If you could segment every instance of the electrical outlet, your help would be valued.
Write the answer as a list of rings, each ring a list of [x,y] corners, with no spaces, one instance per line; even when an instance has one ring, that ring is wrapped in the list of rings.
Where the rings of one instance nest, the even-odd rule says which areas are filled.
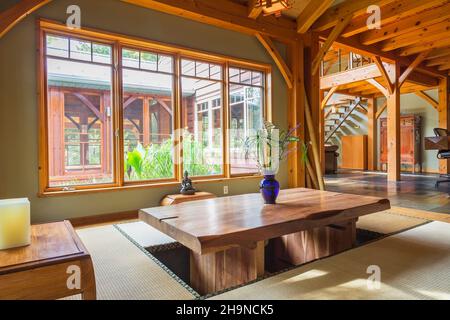
[[[228,195],[229,193],[229,187],[228,186],[224,186],[224,195]]]

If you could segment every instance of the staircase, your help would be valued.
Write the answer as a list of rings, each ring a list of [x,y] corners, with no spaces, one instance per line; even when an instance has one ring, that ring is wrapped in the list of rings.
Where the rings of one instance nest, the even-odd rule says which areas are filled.
[[[344,127],[346,131],[351,131],[351,129],[360,124],[360,119],[361,115],[366,115],[367,111],[364,99],[358,97],[355,99],[347,99],[334,102],[332,105],[325,108],[325,144],[331,143],[340,145],[340,136],[349,134],[343,131]]]

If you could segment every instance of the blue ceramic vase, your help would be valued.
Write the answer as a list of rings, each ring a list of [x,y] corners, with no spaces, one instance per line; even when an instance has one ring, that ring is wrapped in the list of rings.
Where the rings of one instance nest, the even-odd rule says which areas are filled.
[[[276,200],[279,194],[280,189],[280,185],[278,181],[275,179],[275,175],[265,175],[263,180],[261,181],[260,188],[261,193],[264,199],[266,204],[276,204]]]

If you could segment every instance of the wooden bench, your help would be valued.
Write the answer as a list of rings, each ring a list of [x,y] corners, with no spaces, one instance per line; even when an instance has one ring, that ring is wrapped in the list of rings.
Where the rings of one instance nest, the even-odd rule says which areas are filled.
[[[51,300],[81,294],[84,300],[96,300],[96,285],[93,264],[89,253],[74,230],[69,221],[55,223],[35,225],[31,228],[32,238],[30,246],[0,251],[0,300]]]

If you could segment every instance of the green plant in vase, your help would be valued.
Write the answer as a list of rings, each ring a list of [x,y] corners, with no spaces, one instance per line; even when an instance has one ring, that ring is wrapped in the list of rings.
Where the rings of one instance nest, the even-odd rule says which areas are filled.
[[[264,177],[260,185],[261,192],[266,204],[275,204],[280,190],[280,184],[275,178],[282,161],[286,160],[290,153],[298,149],[299,145],[302,149],[302,161],[306,161],[307,153],[307,146],[299,137],[295,136],[295,132],[301,126],[299,125],[287,132],[280,129],[270,122],[265,121],[262,129],[257,131],[254,137],[248,137],[245,142],[245,146],[247,154],[255,154],[257,165],[259,170]],[[298,146],[291,147],[292,144],[296,144]]]

